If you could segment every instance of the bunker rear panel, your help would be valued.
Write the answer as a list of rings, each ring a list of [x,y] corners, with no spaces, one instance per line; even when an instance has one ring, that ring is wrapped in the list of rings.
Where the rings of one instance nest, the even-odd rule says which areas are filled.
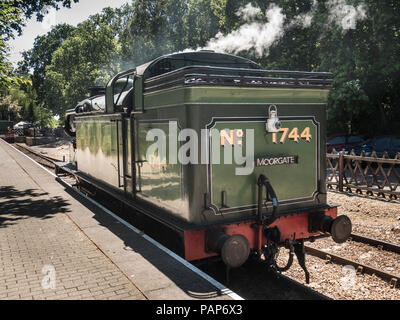
[[[209,223],[231,219],[254,217],[257,203],[257,178],[261,173],[268,177],[276,191],[280,206],[280,212],[321,206],[326,204],[325,169],[325,136],[326,120],[325,105],[329,90],[309,89],[229,88],[203,87],[187,87],[144,95],[145,114],[136,116],[136,121],[139,132],[137,136],[137,156],[139,163],[137,168],[138,196],[162,207],[189,222],[197,224]],[[190,128],[196,131],[198,149],[197,164],[169,164],[170,136],[175,132],[170,132],[169,122],[176,122],[179,135],[179,129]],[[160,159],[157,152],[151,156],[153,160],[152,166],[146,162],[146,152],[154,141],[146,141],[146,134],[150,129],[159,129],[166,133],[166,159]],[[234,145],[242,143],[242,156],[246,157],[247,143],[247,133],[251,134],[252,130],[254,138],[254,157],[250,165],[250,174],[246,174],[246,163],[239,165],[235,162]],[[282,125],[281,131],[276,134],[266,132],[266,123],[269,105],[276,105]],[[213,164],[214,153],[219,153],[219,164]],[[184,148],[186,141],[180,141],[176,149]],[[213,137],[210,133],[212,129],[218,130],[219,135]],[[241,168],[245,174],[236,174]],[[218,149],[212,149],[212,145],[217,145]]]

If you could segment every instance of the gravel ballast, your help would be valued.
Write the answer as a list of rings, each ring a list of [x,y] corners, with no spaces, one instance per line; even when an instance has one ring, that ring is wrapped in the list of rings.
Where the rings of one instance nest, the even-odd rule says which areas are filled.
[[[349,300],[400,300],[400,288],[392,289],[387,282],[375,276],[357,273],[353,267],[337,265],[307,254],[307,264],[310,274],[310,282],[309,286],[317,291],[334,299]],[[333,192],[328,192],[328,201],[340,205],[338,214],[345,214],[352,220],[354,233],[393,243],[400,244],[400,202],[383,200]],[[349,241],[340,245],[329,238],[318,240],[314,243],[306,243],[307,246],[317,248],[326,252],[341,256],[395,275],[400,276],[400,258],[398,254],[381,250],[365,244]],[[295,259],[292,268],[283,274],[305,284],[305,275]],[[287,251],[282,249],[277,262],[282,266],[286,263],[288,256]]]

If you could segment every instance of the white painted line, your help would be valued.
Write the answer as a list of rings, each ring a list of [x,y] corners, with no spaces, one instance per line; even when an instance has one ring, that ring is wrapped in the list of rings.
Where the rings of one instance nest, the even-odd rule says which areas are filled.
[[[112,212],[94,200],[84,194],[80,191],[72,187],[71,185],[64,181],[52,172],[45,168],[34,160],[13,146],[9,144],[7,145],[12,148],[30,160],[51,175],[56,178],[56,181],[75,192],[86,199],[111,216],[130,229],[140,236],[141,236],[154,245],[176,260],[184,265],[192,271],[210,283],[214,286],[221,291],[221,293],[229,296],[234,300],[244,300],[244,299],[219,282],[208,275],[164,246],[141,231],[122,219]]]
[[[244,299],[214,279],[209,276],[205,273],[196,267],[173,252],[147,235],[118,216],[100,204],[73,187],[62,179],[58,177],[55,179],[60,183],[69,188],[83,197],[120,222],[140,236],[144,238],[151,243],[194,272],[204,279],[208,281],[223,293],[229,296],[235,300],[244,300]]]
[[[54,177],[57,178],[57,174],[56,176],[55,173],[52,172],[47,169],[31,158],[16,148],[10,144],[1,139],[0,138],[0,141],[4,142],[7,145],[12,148],[16,151],[20,153],[20,154],[24,156],[31,161],[41,168]]]

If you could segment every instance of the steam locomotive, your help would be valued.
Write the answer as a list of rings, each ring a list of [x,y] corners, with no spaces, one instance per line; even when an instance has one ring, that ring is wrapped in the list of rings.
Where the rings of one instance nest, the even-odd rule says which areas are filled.
[[[155,231],[156,237],[190,262],[219,255],[228,268],[235,268],[244,264],[250,256],[256,256],[279,271],[288,270],[295,254],[309,281],[305,260],[304,243],[329,233],[337,243],[344,243],[351,234],[351,221],[344,215],[338,216],[337,207],[328,205],[325,180],[326,128],[326,103],[332,83],[332,73],[323,73],[264,70],[255,62],[236,56],[208,51],[199,51],[165,55],[138,67],[118,74],[104,87],[94,91],[91,96],[66,113],[65,131],[75,139],[69,163],[60,165],[58,169],[74,174],[81,184],[89,184],[110,194],[132,208],[132,215],[145,232]],[[290,249],[290,258],[287,267],[276,266],[275,257],[281,246]]]

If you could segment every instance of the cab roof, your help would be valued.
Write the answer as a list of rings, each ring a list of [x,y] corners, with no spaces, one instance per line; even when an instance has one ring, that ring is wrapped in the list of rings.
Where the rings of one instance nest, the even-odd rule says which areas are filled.
[[[174,53],[162,56],[152,61],[137,67],[136,70],[136,75],[141,76],[145,79],[160,75],[185,67],[194,65],[199,66],[204,66],[225,67],[232,68],[253,69],[257,70],[262,69],[258,64],[250,60],[240,57],[228,54],[216,53],[214,51],[202,50],[204,51],[188,52]]]

